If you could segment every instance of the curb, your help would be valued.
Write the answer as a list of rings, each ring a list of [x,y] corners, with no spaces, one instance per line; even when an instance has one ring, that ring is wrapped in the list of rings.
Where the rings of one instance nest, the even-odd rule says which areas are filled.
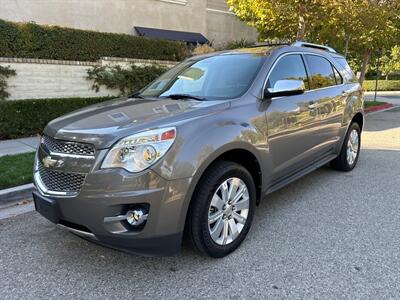
[[[32,191],[34,187],[32,183],[28,184],[27,184],[19,186],[6,189],[0,190],[0,205],[13,203],[14,202],[19,202],[17,201],[32,199]]]
[[[367,115],[369,113],[378,111],[393,107],[394,105],[390,103],[385,103],[385,104],[374,106],[367,108],[364,109],[364,111]]]

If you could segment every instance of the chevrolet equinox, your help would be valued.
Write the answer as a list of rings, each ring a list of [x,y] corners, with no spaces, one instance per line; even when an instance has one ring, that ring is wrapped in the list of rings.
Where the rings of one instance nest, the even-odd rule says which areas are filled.
[[[99,244],[134,253],[149,255],[168,255],[179,251],[184,236],[200,252],[213,257],[223,257],[237,248],[245,238],[251,226],[256,206],[265,196],[329,162],[337,170],[350,171],[356,166],[360,151],[360,136],[364,121],[362,90],[344,57],[329,47],[301,42],[297,42],[289,46],[265,46],[215,53],[189,58],[168,71],[146,87],[129,97],[101,103],[71,113],[50,122],[44,130],[36,156],[34,170],[35,189],[33,193],[36,210],[49,220],[78,235]]]

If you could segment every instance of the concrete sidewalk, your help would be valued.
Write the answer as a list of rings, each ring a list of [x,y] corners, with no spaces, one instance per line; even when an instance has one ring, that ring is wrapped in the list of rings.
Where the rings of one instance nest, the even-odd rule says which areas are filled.
[[[0,141],[0,157],[7,155],[12,155],[24,153],[32,152],[36,151],[40,141],[40,137],[28,137],[30,138],[25,138],[9,140],[4,140]]]

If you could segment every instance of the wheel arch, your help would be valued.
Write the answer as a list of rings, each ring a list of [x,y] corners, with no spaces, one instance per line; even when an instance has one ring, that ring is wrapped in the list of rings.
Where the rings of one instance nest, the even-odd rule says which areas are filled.
[[[193,196],[200,181],[206,173],[206,171],[214,165],[217,161],[224,160],[238,163],[244,167],[249,171],[253,178],[255,185],[256,190],[257,204],[259,203],[262,196],[262,186],[263,182],[262,165],[261,161],[255,152],[249,149],[243,145],[240,147],[232,147],[229,149],[225,149],[222,151],[215,151],[213,156],[206,160],[199,168],[196,173],[193,177],[191,184],[186,196],[186,203],[187,203],[185,212],[184,229],[186,230],[187,221],[190,214],[190,210],[192,202]]]
[[[364,116],[361,112],[357,112],[353,117],[350,122],[349,126],[353,123],[357,123],[359,126],[361,131],[363,130],[364,122]]]

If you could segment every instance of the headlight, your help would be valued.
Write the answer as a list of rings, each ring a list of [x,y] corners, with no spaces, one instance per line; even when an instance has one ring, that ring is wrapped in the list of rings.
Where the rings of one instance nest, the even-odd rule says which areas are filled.
[[[160,159],[167,152],[174,142],[176,134],[176,127],[168,127],[170,128],[165,128],[143,132],[121,139],[108,153],[102,165],[102,168],[122,168],[130,172],[139,172],[144,170],[152,165]]]

